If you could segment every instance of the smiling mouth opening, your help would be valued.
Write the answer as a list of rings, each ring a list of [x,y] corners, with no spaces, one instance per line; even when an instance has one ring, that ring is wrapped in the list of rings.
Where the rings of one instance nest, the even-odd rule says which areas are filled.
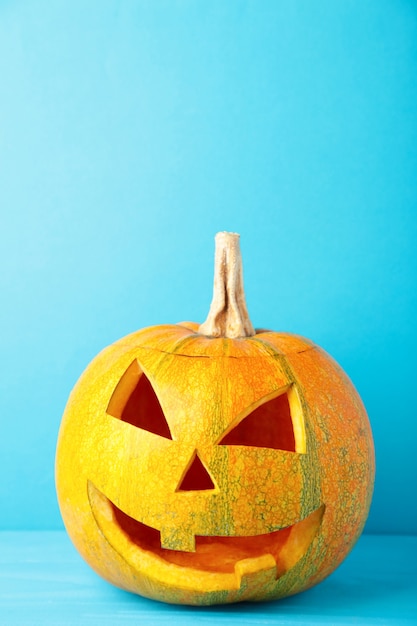
[[[134,519],[121,510],[94,486],[92,482],[88,480],[88,494],[94,516],[99,527],[106,538],[110,539],[109,532],[119,534],[119,530],[131,544],[143,552],[152,554],[169,564],[203,572],[224,573],[237,573],[244,574],[246,570],[255,571],[276,568],[276,579],[282,576],[304,556],[317,533],[323,517],[325,506],[321,505],[306,517],[290,526],[268,533],[249,536],[195,536],[195,551],[191,552],[163,548],[159,531]]]

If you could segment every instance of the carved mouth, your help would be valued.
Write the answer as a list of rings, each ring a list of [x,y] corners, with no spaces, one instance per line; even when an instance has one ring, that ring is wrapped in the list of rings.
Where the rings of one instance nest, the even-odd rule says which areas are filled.
[[[96,488],[92,482],[88,480],[88,494],[91,507],[96,523],[107,540],[129,562],[136,567],[144,565],[149,557],[157,558],[161,563],[171,567],[176,566],[185,571],[203,575],[224,574],[229,581],[229,588],[238,588],[244,575],[271,569],[275,579],[285,575],[305,555],[319,528],[324,514],[325,505],[320,506],[303,519],[290,526],[269,533],[250,536],[195,536],[195,552],[166,549],[162,547],[159,531],[136,520],[125,513]]]

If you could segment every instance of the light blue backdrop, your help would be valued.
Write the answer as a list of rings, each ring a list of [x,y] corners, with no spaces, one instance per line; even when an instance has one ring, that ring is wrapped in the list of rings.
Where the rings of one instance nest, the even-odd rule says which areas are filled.
[[[0,67],[1,353],[0,524],[2,528],[62,528],[53,479],[56,436],[66,399],[79,374],[101,348],[135,329],[152,324],[204,319],[211,299],[214,234],[223,229],[241,233],[248,306],[254,325],[304,334],[319,343],[341,363],[361,393],[373,425],[377,455],[377,483],[367,531],[408,533],[417,531],[416,464],[416,378],[417,44],[417,4],[407,0],[292,0],[260,1],[216,0],[95,1],[4,0],[0,2]]]

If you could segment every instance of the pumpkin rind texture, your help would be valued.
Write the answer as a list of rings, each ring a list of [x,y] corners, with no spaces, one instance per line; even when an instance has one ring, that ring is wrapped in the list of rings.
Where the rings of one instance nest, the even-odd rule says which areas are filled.
[[[300,592],[321,581],[341,563],[358,539],[368,514],[374,481],[374,450],[369,422],[363,405],[349,378],[331,357],[310,341],[291,334],[260,331],[247,338],[210,338],[199,333],[196,323],[150,327],[129,335],[102,351],[90,364],[71,393],[61,425],[56,455],[56,484],[60,508],[67,531],[80,554],[102,577],[119,587],[160,601],[198,605],[275,599]]]

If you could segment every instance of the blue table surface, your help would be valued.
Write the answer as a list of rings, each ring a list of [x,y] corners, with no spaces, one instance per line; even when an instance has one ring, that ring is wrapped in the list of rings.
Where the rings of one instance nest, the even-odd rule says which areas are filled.
[[[246,603],[223,606],[198,608],[167,605],[142,598],[115,588],[99,578],[82,560],[63,531],[41,532],[0,532],[0,624],[6,626],[17,624],[33,626],[62,625],[96,625],[140,624],[151,626],[168,623],[174,619],[180,624],[198,624],[281,625],[374,625],[417,626],[417,536],[363,535],[348,558],[331,576],[316,587],[299,595],[279,601],[264,603]]]

